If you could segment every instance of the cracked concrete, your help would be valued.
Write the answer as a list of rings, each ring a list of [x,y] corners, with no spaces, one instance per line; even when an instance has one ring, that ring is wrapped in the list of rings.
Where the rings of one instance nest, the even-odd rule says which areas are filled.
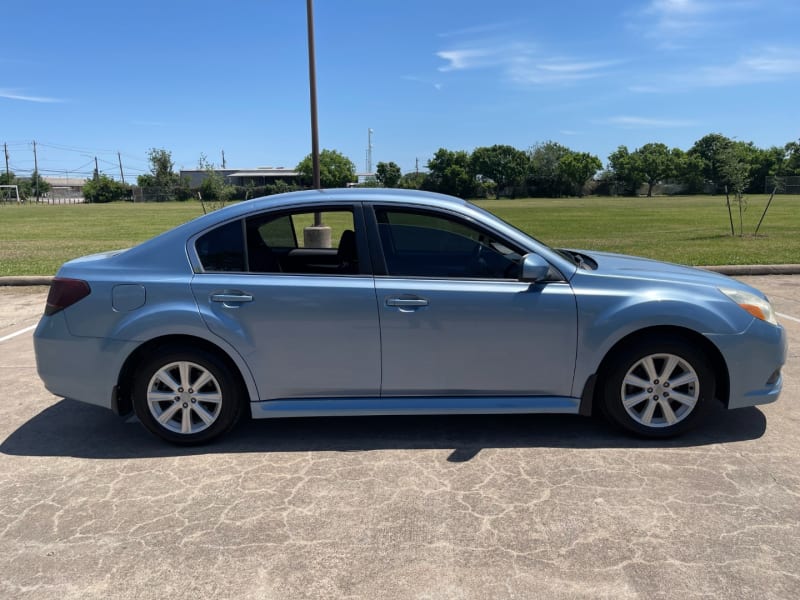
[[[736,411],[715,410],[705,428],[669,442],[648,442],[629,438],[596,419],[562,416],[425,417],[282,420],[247,422],[216,444],[188,450],[167,446],[146,433],[138,423],[119,419],[106,410],[53,397],[36,377],[30,332],[0,343],[0,597],[5,598],[406,598],[429,599],[492,598],[800,598],[800,439],[798,425],[800,323],[784,319],[791,343],[783,396],[776,404]],[[47,291],[43,288],[0,289],[0,338],[37,322]],[[746,278],[770,295],[779,313],[800,318],[797,276]]]

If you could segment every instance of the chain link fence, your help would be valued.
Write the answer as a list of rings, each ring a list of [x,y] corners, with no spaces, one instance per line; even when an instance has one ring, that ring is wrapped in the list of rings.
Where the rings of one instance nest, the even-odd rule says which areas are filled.
[[[773,190],[776,190],[776,194],[800,194],[800,176],[783,176],[779,177],[766,177],[764,193],[772,193]]]

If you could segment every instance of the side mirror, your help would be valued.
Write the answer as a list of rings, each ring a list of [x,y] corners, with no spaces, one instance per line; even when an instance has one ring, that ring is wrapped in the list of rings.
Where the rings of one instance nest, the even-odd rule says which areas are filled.
[[[550,270],[550,264],[537,254],[533,253],[529,253],[524,256],[522,262],[522,272],[519,280],[535,283],[546,279]]]

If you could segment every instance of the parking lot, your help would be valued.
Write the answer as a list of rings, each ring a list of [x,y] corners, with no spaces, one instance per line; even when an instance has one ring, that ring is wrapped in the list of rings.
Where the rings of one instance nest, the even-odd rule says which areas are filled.
[[[705,428],[674,440],[653,442],[627,437],[598,419],[566,416],[506,416],[303,419],[246,422],[216,444],[190,450],[166,445],[149,434],[133,419],[121,419],[106,410],[55,397],[44,389],[36,374],[31,335],[45,302],[46,287],[0,289],[0,598],[426,598],[800,598],[800,328],[800,276],[742,277],[769,294],[789,335],[789,359],[784,371],[784,394],[776,404],[734,411],[715,410]]]

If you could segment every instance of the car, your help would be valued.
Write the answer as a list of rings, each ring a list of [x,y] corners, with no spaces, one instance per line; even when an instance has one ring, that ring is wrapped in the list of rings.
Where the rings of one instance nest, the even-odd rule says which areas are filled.
[[[655,439],[679,434],[702,422],[716,398],[731,409],[769,403],[779,398],[787,338],[768,299],[759,291],[733,279],[703,270],[604,252],[553,249],[468,201],[432,193],[374,188],[301,191],[233,204],[183,224],[133,248],[83,257],[64,263],[54,279],[34,339],[38,373],[49,391],[59,396],[102,406],[124,415],[133,411],[145,427],[168,442],[187,445],[206,442],[230,430],[245,414],[257,418],[363,415],[416,415],[526,413],[605,414],[613,423],[634,434]]]

